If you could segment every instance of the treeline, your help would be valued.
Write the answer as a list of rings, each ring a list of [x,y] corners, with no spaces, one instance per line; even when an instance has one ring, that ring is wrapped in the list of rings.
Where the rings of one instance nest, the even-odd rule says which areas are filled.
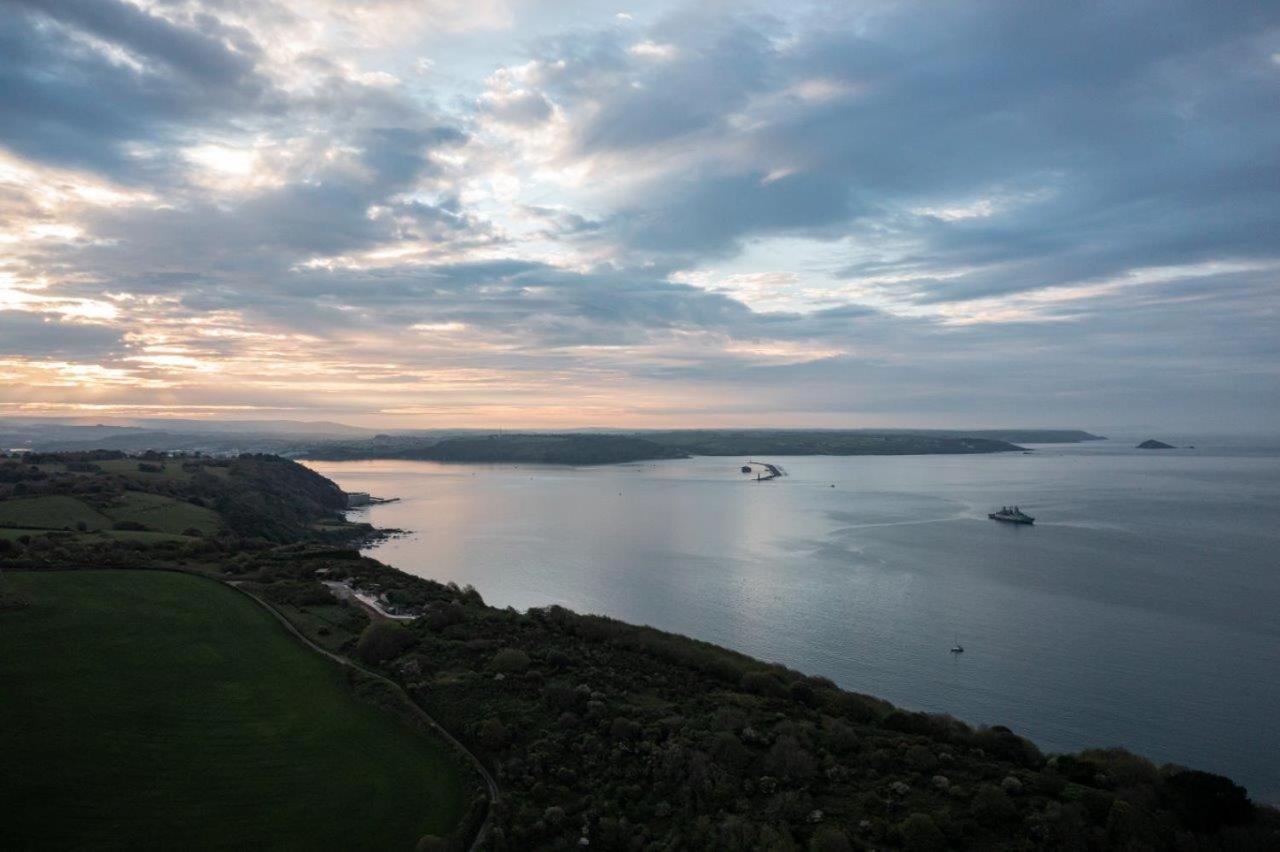
[[[331,481],[305,467],[277,456],[250,454],[227,458],[153,452],[131,457],[113,450],[69,453],[29,453],[0,458],[0,500],[53,496],[73,497],[91,507],[106,506],[127,492],[153,494],[211,509],[221,517],[223,528],[218,535],[226,537],[228,547],[268,545],[319,537],[316,526],[323,523],[341,524],[346,495]]]
[[[619,435],[571,434],[497,434],[484,436],[469,436],[440,439],[428,438],[378,438],[361,442],[317,445],[306,452],[306,457],[319,460],[345,460],[369,458],[481,463],[519,463],[595,465],[684,457],[683,451],[642,438]]]

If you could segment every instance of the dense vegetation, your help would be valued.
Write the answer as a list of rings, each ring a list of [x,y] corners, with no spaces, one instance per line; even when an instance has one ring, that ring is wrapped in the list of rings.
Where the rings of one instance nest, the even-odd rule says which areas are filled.
[[[443,438],[377,438],[370,441],[319,446],[308,451],[308,458],[331,460],[370,458],[386,458],[428,460],[447,462],[574,464],[589,465],[684,457],[687,453],[641,438],[622,435],[587,434],[497,434],[492,435]]]
[[[167,572],[116,571],[5,573],[0,583],[25,606],[0,613],[0,749],[6,768],[0,775],[0,848],[280,848],[409,849],[423,835],[450,835],[474,789],[446,749],[357,693],[371,687],[290,637],[272,615],[236,590],[202,578]]]
[[[299,503],[278,517],[314,517],[281,543],[262,536],[200,538],[196,544],[117,542],[115,548],[82,549],[77,536],[59,531],[0,544],[0,565],[29,568],[118,564],[178,567],[233,580],[271,603],[318,644],[385,673],[488,764],[501,789],[486,847],[507,850],[577,848],[584,837],[596,849],[1071,849],[1272,849],[1280,845],[1278,814],[1250,803],[1244,790],[1223,777],[1172,766],[1159,767],[1119,749],[1050,756],[1003,727],[975,729],[945,716],[907,713],[877,699],[840,690],[834,684],[691,639],[555,608],[520,613],[486,606],[477,591],[439,584],[396,571],[335,542],[357,531],[339,526],[323,510],[330,492],[289,462],[250,458],[250,469],[271,480],[275,500]],[[425,613],[408,624],[392,623],[335,600],[320,581],[343,580]],[[24,607],[21,597],[0,592],[0,620]],[[226,477],[251,488],[252,474]]]
[[[727,456],[774,455],[897,455],[920,454],[965,454],[1016,451],[1023,448],[1005,441],[992,438],[925,433],[798,430],[680,430],[645,433],[650,440],[692,455]]]
[[[732,456],[771,455],[874,455],[991,453],[1021,450],[1020,446],[992,438],[943,434],[885,433],[837,431],[726,430],[651,431],[635,435],[595,434],[511,434],[431,438],[381,436],[365,441],[320,444],[306,449],[305,457],[320,460],[343,460],[385,458],[465,462],[498,462],[572,464],[601,464],[684,457],[691,455]]]
[[[229,548],[250,540],[285,542],[314,534],[318,523],[340,521],[338,514],[346,505],[345,494],[330,481],[304,467],[274,456],[246,455],[230,458],[150,454],[132,458],[114,451],[55,454],[29,454],[0,459],[0,529],[58,530],[120,540],[115,533],[144,531],[212,538]]]

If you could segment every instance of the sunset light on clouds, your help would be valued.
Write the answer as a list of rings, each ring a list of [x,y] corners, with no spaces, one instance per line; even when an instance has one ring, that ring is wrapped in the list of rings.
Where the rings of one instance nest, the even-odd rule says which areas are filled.
[[[1280,419],[1280,9],[1271,4],[1133,4],[1126,14],[1016,3],[611,4],[530,0],[233,3],[220,0],[8,0],[0,15],[0,414],[324,418],[371,426],[665,426],[1064,425],[1158,418],[1193,427],[1261,427]]]

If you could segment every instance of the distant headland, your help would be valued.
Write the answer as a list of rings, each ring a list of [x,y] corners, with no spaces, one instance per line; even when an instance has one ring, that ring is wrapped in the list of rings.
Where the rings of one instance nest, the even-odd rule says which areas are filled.
[[[398,459],[485,463],[607,464],[682,458],[687,456],[976,454],[1023,451],[1023,444],[1077,443],[1104,439],[1100,436],[1078,429],[740,429],[677,429],[667,430],[601,429],[501,432],[462,429],[378,431],[335,423],[280,421],[241,421],[235,422],[153,419],[122,425],[105,425],[74,420],[58,423],[26,418],[0,418],[0,447],[43,452],[57,451],[194,452],[224,456],[245,453],[270,453],[288,457],[323,460]]]
[[[565,464],[604,464],[704,456],[798,455],[895,455],[999,453],[1025,450],[1016,441],[1031,443],[1062,443],[1100,439],[1078,430],[1037,430],[958,432],[945,431],[783,430],[713,430],[708,429],[624,433],[500,434],[448,437],[380,435],[366,440],[316,443],[299,454],[313,460],[408,459],[454,462],[511,462]]]

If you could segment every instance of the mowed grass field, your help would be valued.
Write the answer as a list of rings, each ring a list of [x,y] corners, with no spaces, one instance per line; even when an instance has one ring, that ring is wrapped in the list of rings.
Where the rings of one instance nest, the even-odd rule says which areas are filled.
[[[31,602],[27,609],[0,611],[0,849],[53,848],[182,849],[196,848],[411,849],[422,834],[446,835],[455,826],[473,789],[443,745],[414,731],[388,712],[354,698],[338,665],[303,646],[265,610],[235,590],[201,578],[167,572],[87,571],[48,573],[5,572],[0,585]]]

